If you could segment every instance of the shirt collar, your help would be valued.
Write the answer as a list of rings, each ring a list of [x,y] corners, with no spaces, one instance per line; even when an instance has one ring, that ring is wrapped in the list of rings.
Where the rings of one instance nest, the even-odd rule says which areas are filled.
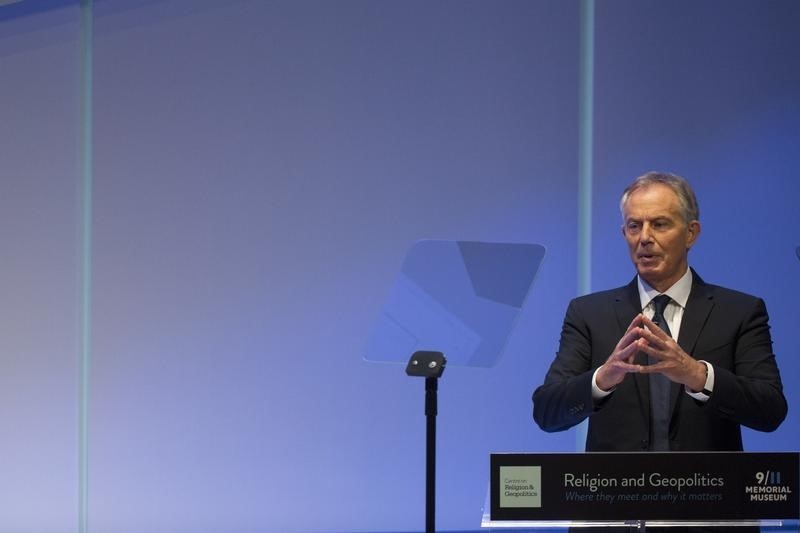
[[[691,289],[693,279],[691,269],[687,268],[686,272],[679,280],[663,293],[660,293],[654,289],[644,280],[639,276],[637,276],[640,300],[642,310],[646,307],[654,297],[660,294],[666,294],[675,302],[683,308],[686,306]]]

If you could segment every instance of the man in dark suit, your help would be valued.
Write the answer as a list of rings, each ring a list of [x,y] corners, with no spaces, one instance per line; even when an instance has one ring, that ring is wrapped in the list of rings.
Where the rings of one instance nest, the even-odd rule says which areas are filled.
[[[566,430],[589,417],[586,451],[690,450],[695,451],[742,450],[741,425],[763,431],[774,431],[786,416],[787,406],[772,346],[765,303],[759,298],[705,283],[688,265],[688,253],[700,234],[699,211],[693,190],[683,178],[671,174],[651,172],[636,179],[624,192],[620,204],[623,217],[622,231],[638,275],[626,286],[577,298],[568,305],[558,351],[542,385],[533,393],[533,415],[537,424],[547,432]]]

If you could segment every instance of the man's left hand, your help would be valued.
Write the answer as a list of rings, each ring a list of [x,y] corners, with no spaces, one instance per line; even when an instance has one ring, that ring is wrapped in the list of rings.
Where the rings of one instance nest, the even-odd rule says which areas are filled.
[[[643,317],[644,330],[641,335],[640,346],[642,351],[659,362],[649,365],[643,365],[639,368],[641,373],[660,373],[666,376],[670,380],[684,385],[692,391],[698,391],[703,389],[706,379],[706,368],[704,364],[698,361],[688,354],[665,332],[647,317]]]

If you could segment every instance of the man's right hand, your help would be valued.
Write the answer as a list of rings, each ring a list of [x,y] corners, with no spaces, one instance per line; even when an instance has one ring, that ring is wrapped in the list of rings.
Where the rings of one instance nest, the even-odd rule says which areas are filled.
[[[641,371],[641,366],[633,362],[636,355],[641,349],[640,343],[647,342],[642,339],[643,321],[643,314],[638,314],[633,320],[607,360],[598,370],[595,377],[597,386],[604,391],[610,391],[621,383],[627,373],[637,373]]]

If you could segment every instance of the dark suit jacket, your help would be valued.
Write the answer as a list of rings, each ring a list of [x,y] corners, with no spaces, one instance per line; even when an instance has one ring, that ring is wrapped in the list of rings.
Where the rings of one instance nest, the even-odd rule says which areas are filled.
[[[773,351],[765,304],[761,299],[735,291],[704,283],[693,270],[693,284],[681,323],[678,344],[695,359],[709,361],[714,367],[715,379],[713,393],[707,402],[700,402],[687,395],[681,385],[673,383],[671,392],[672,412],[670,427],[670,446],[673,451],[742,451],[741,425],[763,431],[774,431],[785,418],[788,409]],[[577,298],[570,303],[564,322],[558,352],[541,386],[533,394],[533,416],[539,427],[548,432],[564,430],[589,417],[586,451],[637,451],[650,449],[649,383],[647,374],[628,374],[611,395],[596,404],[591,395],[592,374],[609,356],[633,319],[641,310],[636,278],[626,286]]]

